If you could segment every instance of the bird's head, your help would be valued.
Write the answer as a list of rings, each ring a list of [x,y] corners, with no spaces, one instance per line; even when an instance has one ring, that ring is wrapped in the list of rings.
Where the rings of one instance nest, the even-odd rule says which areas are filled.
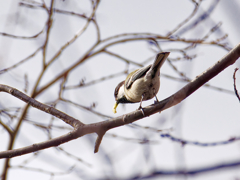
[[[133,103],[128,100],[127,99],[124,92],[124,85],[125,81],[123,81],[119,83],[115,89],[114,94],[115,99],[116,101],[113,108],[113,112],[115,113],[117,112],[116,110],[119,103]]]

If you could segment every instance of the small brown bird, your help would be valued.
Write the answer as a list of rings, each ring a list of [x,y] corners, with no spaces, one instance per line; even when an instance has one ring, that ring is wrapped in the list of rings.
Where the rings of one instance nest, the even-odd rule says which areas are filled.
[[[140,102],[139,110],[143,107],[141,105],[143,101],[151,99],[155,96],[157,101],[158,101],[156,95],[158,93],[160,86],[160,69],[163,64],[167,58],[169,56],[170,52],[161,52],[163,53],[158,53],[153,64],[144,67],[136,70],[130,73],[125,80],[125,81],[120,82],[115,89],[114,95],[115,97],[116,102],[113,108],[113,112],[116,113],[116,109],[119,103],[135,103]]]

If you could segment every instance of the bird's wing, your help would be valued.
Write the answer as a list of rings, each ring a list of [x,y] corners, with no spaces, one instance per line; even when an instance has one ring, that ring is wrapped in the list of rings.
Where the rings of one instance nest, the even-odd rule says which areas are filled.
[[[129,89],[135,80],[136,80],[144,76],[148,71],[151,67],[153,65],[149,64],[151,65],[146,66],[135,71],[134,71],[127,76],[131,76],[130,78],[128,77],[126,78],[127,80],[125,84],[126,89]]]

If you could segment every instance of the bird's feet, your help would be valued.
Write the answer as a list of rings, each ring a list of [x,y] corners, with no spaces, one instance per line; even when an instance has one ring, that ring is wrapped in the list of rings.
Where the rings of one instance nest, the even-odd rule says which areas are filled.
[[[154,100],[154,104],[157,104],[159,101],[156,95],[155,96],[156,100]]]
[[[142,107],[142,103],[145,93],[143,93],[142,96],[140,103],[140,105],[138,109],[136,110],[141,110],[142,113],[145,118],[145,114]]]
[[[139,107],[137,110],[141,110],[142,113],[145,118],[145,114],[141,105],[141,103]]]
[[[155,89],[153,89],[153,91],[155,95],[156,100],[154,100],[154,104],[157,104],[159,101],[156,95]]]

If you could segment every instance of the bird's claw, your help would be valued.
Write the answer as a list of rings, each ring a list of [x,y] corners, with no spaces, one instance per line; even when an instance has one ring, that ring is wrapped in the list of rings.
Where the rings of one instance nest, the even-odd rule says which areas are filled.
[[[141,105],[140,105],[138,109],[136,110],[141,110],[142,113],[145,118],[145,114]]]
[[[142,106],[140,105],[137,110],[141,110],[142,108]]]
[[[156,95],[155,96],[156,100],[154,100],[154,104],[157,104],[159,101]]]

